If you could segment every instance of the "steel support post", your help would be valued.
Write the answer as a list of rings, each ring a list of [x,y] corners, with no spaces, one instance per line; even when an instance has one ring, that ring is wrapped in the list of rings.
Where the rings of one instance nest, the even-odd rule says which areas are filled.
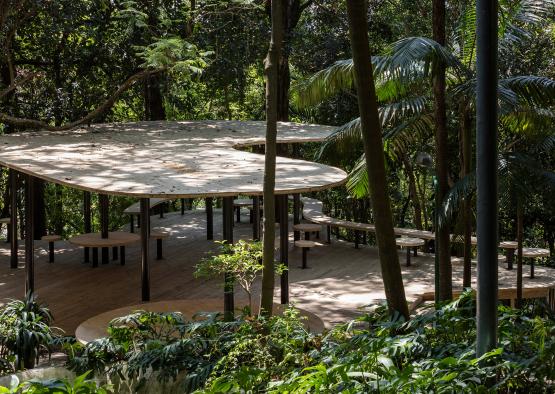
[[[25,289],[25,294],[34,292],[35,287],[34,284],[34,208],[34,184],[32,175],[25,175],[25,272],[26,276]]]
[[[146,302],[150,301],[150,281],[149,260],[150,214],[150,198],[140,198],[140,208],[141,226],[140,230],[141,242],[141,287],[142,301]]]
[[[498,4],[497,0],[478,0],[476,5],[477,23],[477,96],[476,100],[477,122],[476,140],[477,180],[477,228],[478,250],[477,285],[477,357],[495,348],[497,344],[497,336],[498,270],[497,260],[498,240],[498,216],[497,173],[498,169],[497,128],[497,97],[498,79],[497,56],[498,24],[497,20]]]
[[[223,240],[229,244],[233,244],[233,226],[234,222],[233,207],[233,196],[223,198]],[[224,317],[226,321],[231,321],[234,317],[234,277],[226,272],[224,280]]]

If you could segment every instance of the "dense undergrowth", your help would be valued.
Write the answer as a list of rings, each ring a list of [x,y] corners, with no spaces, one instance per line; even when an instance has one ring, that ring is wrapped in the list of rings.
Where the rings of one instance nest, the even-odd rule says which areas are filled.
[[[232,322],[224,322],[218,314],[205,314],[192,321],[185,321],[180,314],[139,312],[114,320],[111,324],[109,336],[82,346],[75,343],[68,351],[70,358],[69,367],[79,374],[87,373],[87,379],[95,377],[104,390],[119,392],[152,392],[152,381],[161,392],[192,392],[207,393],[240,392],[303,393],[309,392],[384,393],[524,392],[529,393],[553,392],[555,373],[555,320],[541,304],[531,303],[520,311],[499,305],[499,348],[479,358],[475,358],[475,304],[470,293],[465,293],[457,300],[438,309],[427,308],[407,322],[399,320],[391,321],[384,306],[370,314],[318,336],[308,332],[298,311],[291,308],[282,316],[268,319],[240,318]],[[37,392],[72,392],[68,391],[51,391],[53,381],[26,386]],[[57,381],[54,387],[65,387],[66,382]]]

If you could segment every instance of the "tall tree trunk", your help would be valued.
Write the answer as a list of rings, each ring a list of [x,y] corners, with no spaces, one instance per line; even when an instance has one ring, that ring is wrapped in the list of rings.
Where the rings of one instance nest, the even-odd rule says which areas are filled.
[[[523,273],[523,215],[524,217],[522,203],[519,201],[517,201],[517,241],[518,245],[517,250],[517,292],[516,307],[520,309],[522,305]]]
[[[262,288],[260,308],[261,315],[272,316],[273,301],[275,278],[274,260],[275,226],[275,183],[276,161],[277,119],[278,113],[277,109],[278,101],[278,64],[282,47],[283,37],[283,9],[281,0],[273,0],[271,4],[271,11],[272,29],[270,43],[265,62],[266,88],[266,124],[265,164],[263,192],[264,203],[263,210],[263,224],[264,228],[263,241],[263,259]]]
[[[144,85],[144,94],[145,116],[145,120],[165,120],[166,116],[161,91],[161,83],[162,75],[150,75],[145,78]]]
[[[398,312],[408,319],[409,315],[396,245],[388,189],[380,121],[379,119],[368,35],[367,9],[365,0],[347,0],[350,39],[352,49],[361,125],[370,189],[370,194],[372,206],[375,217],[376,235],[382,274],[386,296],[390,313]]]
[[[467,288],[471,286],[471,270],[472,248],[471,238],[472,234],[472,197],[469,196],[464,199],[462,206],[464,231],[464,257],[463,280],[463,287]],[[462,167],[461,177],[469,176],[472,166],[472,136],[471,113],[466,103],[461,103],[461,145]]]
[[[414,219],[415,225],[418,230],[422,230],[423,228],[422,212],[421,207],[420,198],[417,192],[416,185],[416,180],[414,175],[414,171],[411,163],[408,157],[404,156],[403,161],[407,178],[408,180],[409,198],[411,199],[414,211]]]
[[[449,189],[448,180],[448,148],[446,107],[445,92],[446,88],[445,65],[440,61],[435,61],[433,65],[433,84],[434,106],[435,122],[436,126],[435,131],[436,159],[436,175],[438,183],[436,193],[436,213]],[[439,300],[452,300],[452,270],[450,256],[450,233],[448,225],[434,230],[438,232],[438,245],[436,245],[436,251],[439,257]],[[445,35],[445,0],[433,0],[433,39],[444,46],[446,42]]]

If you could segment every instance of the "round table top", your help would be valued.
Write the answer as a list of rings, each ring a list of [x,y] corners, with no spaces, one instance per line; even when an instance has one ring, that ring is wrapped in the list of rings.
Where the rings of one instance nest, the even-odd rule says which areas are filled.
[[[223,300],[220,298],[204,298],[202,299],[176,300],[170,300],[146,303],[123,307],[105,312],[90,318],[79,325],[76,330],[75,334],[77,340],[84,344],[107,335],[107,330],[110,320],[127,315],[135,311],[142,310],[153,312],[178,312],[182,313],[185,319],[191,319],[196,314],[200,312],[208,312],[221,311],[223,307]],[[305,325],[310,331],[318,333],[324,331],[324,325],[322,321],[319,317],[312,313],[301,309],[301,315],[306,316]],[[277,313],[281,313],[284,309],[284,305],[278,304],[274,304],[274,309]],[[256,302],[254,308],[257,309]]]
[[[542,257],[546,257],[550,256],[550,252],[548,249],[540,248],[523,248],[523,257],[529,258]]]
[[[505,249],[517,249],[518,247],[518,242],[516,241],[503,241],[499,243],[499,247]]]
[[[398,246],[405,247],[412,247],[421,246],[425,244],[425,240],[418,238],[406,237],[402,237],[400,238],[396,238],[396,243]]]
[[[253,200],[251,199],[235,199],[233,202],[234,206],[252,206],[253,204]]]
[[[89,233],[83,234],[70,238],[68,241],[73,244],[83,247],[90,247],[94,248],[99,247],[124,246],[135,243],[140,241],[140,237],[138,234],[125,232],[115,231],[117,232],[109,232],[108,238],[102,238],[100,233]]]
[[[299,240],[295,241],[295,246],[303,248],[308,248],[315,247],[316,245],[316,243],[312,241],[308,240]]]
[[[51,242],[58,241],[62,239],[63,238],[59,235],[54,235],[55,234],[51,235],[46,235],[41,237],[41,240]]]
[[[0,165],[52,182],[83,190],[113,195],[123,195],[138,198],[184,198],[221,197],[239,195],[261,195],[263,190],[264,164],[265,156],[236,148],[265,144],[266,123],[262,121],[220,121],[163,121],[99,124],[63,132],[42,131],[8,134],[0,136]],[[288,194],[318,191],[341,185],[347,180],[347,174],[341,169],[313,162],[277,156],[275,194]],[[298,143],[323,141],[334,131],[336,127],[285,122],[278,122],[277,143]]]
[[[294,224],[293,226],[293,230],[298,231],[310,232],[317,231],[321,231],[322,227],[321,225],[312,223],[300,223],[298,224]]]

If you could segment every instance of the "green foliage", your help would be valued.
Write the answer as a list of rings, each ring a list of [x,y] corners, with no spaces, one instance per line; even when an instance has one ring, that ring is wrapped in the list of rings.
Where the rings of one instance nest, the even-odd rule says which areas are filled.
[[[301,393],[309,392],[382,393],[522,392],[550,392],[555,376],[555,319],[539,304],[528,304],[522,311],[499,306],[499,347],[479,358],[475,356],[476,321],[473,294],[467,291],[460,298],[437,309],[423,309],[409,321],[391,320],[385,306],[378,307],[374,312],[350,323],[339,325],[327,333],[317,335],[307,332],[298,311],[289,308],[282,316],[241,320],[225,323],[216,315],[203,315],[204,320],[186,322],[180,314],[140,312],[112,321],[108,337],[88,344],[71,363],[78,370],[92,370],[98,373],[135,379],[134,388],[138,389],[150,379],[180,386],[183,392],[195,391],[200,393],[247,392]]]
[[[109,386],[104,387],[97,385],[96,382],[86,379],[89,373],[87,372],[70,381],[69,379],[61,379],[39,380],[35,379],[16,384],[12,388],[0,387],[0,394],[16,393],[39,394],[106,394],[112,392]]]
[[[196,267],[195,277],[221,277],[228,273],[227,280],[238,283],[248,296],[249,302],[249,315],[253,309],[252,300],[252,285],[263,269],[262,259],[263,255],[263,246],[261,242],[249,242],[244,240],[240,240],[233,244],[229,244],[224,241],[219,243],[221,247],[220,253],[207,258],[202,259]]]
[[[29,293],[24,300],[12,300],[0,308],[0,359],[4,359],[4,372],[10,372],[9,368],[15,370],[19,370],[33,368],[41,353],[50,351],[53,340],[59,336],[58,329],[51,327],[52,317],[49,309],[38,302],[33,294]]]

